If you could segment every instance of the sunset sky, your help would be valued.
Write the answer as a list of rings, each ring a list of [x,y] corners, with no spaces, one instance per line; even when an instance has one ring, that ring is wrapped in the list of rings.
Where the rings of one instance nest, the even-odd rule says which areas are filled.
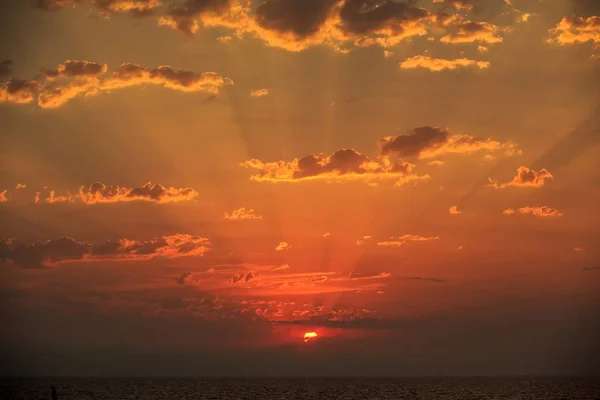
[[[6,0],[0,6],[0,375],[358,375],[571,374],[600,372],[600,3],[596,0]],[[318,335],[305,341],[307,331]]]

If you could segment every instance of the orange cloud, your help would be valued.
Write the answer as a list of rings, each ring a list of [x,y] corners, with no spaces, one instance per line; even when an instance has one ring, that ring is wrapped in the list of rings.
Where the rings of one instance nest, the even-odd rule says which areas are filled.
[[[402,69],[416,69],[418,68],[427,69],[431,71],[438,72],[446,69],[453,70],[459,68],[472,67],[476,67],[480,69],[487,69],[490,64],[489,62],[472,60],[464,58],[454,59],[449,59],[433,58],[426,56],[419,55],[407,59],[399,64]]]
[[[322,154],[305,156],[299,159],[297,158],[289,162],[284,161],[266,162],[256,159],[249,160],[243,163],[242,166],[258,170],[258,174],[251,176],[252,180],[259,182],[297,182],[311,180],[337,181],[360,180],[367,182],[378,180],[391,179],[395,180],[400,184],[422,181],[430,179],[429,175],[420,176],[413,173],[414,165],[398,159],[393,161],[386,157],[380,157],[375,160],[368,157],[353,149],[341,149],[327,157]]]
[[[559,217],[563,215],[563,213],[553,208],[546,206],[534,206],[532,207],[523,207],[516,210],[511,208],[503,210],[503,214],[510,215],[514,214],[518,211],[520,213],[525,214],[529,214],[534,216],[543,217]]]
[[[22,267],[42,267],[64,262],[111,260],[127,260],[131,261],[146,260],[159,257],[166,258],[172,258],[194,256],[203,256],[210,248],[211,244],[208,239],[186,234],[176,234],[145,241],[140,241],[125,239],[111,240],[99,245],[94,245],[67,237],[44,241],[37,241],[30,244],[17,243],[14,239],[0,239],[0,262],[12,263]]]
[[[263,97],[268,95],[269,93],[268,89],[259,89],[254,91],[249,94],[253,97]]]
[[[504,183],[500,183],[489,178],[489,186],[499,189],[509,187],[533,187],[538,188],[543,186],[546,180],[554,179],[551,173],[545,169],[541,169],[540,171],[536,171],[523,166],[520,166],[517,170],[517,174],[511,181]]]
[[[26,188],[28,186],[25,184],[17,183],[16,187],[14,188],[17,190]]]
[[[427,237],[416,235],[405,234],[405,235],[398,237],[389,237],[387,241],[377,242],[377,246],[394,247],[401,247],[407,243],[412,242],[426,242],[440,239],[436,236],[431,237]]]
[[[365,241],[369,240],[373,237],[366,235],[368,236],[363,236],[362,238],[357,240],[356,244],[359,245],[361,245],[365,243]]]
[[[37,98],[38,105],[43,108],[56,108],[79,96],[92,96],[118,89],[147,84],[159,85],[174,90],[185,92],[195,92],[218,93],[223,86],[233,84],[233,80],[221,76],[213,72],[199,73],[177,69],[169,66],[160,66],[156,68],[149,68],[130,63],[124,63],[118,69],[109,73],[106,65],[87,61],[68,60],[53,69],[43,71],[40,83],[34,80],[27,81],[12,79],[3,83],[0,89],[0,101],[16,103],[28,103]]]
[[[3,190],[1,191],[0,192],[0,203],[5,202],[9,199],[7,199],[7,194],[8,194],[7,190]]]
[[[556,43],[562,45],[564,45],[591,42],[595,44],[600,44],[600,16],[592,16],[587,18],[574,16],[564,16],[554,29],[549,30],[550,37],[547,41],[550,43]]]
[[[434,3],[442,3],[447,4],[452,6],[458,10],[465,10],[469,11],[473,10],[474,7],[470,0],[433,0]]]
[[[573,249],[574,252],[581,252],[585,250],[583,247],[579,246],[575,246]]]
[[[457,206],[455,205],[454,205],[449,208],[449,213],[452,214],[459,214],[463,212],[461,211],[459,211]]]
[[[276,246],[275,251],[285,251],[291,248],[292,247],[291,245],[284,241],[282,241]]]
[[[271,271],[275,272],[279,271],[283,271],[288,269],[291,267],[286,263],[283,264],[279,266],[276,266],[271,269]]]
[[[465,134],[453,134],[452,132],[439,128],[426,126],[413,129],[408,134],[397,136],[391,136],[383,138],[380,142],[382,155],[396,154],[402,157],[406,157],[415,156],[420,159],[434,158],[446,154],[469,154],[481,151],[491,152],[502,151],[507,155],[513,155],[520,154],[518,147],[512,142],[502,142],[489,138],[478,138]]]
[[[535,206],[531,207],[525,207],[519,208],[519,212],[523,214],[528,214],[541,217],[559,217],[563,215],[563,213],[553,208],[546,206]]]
[[[263,218],[262,215],[258,215],[254,209],[247,209],[243,207],[235,210],[230,214],[226,213],[224,215],[224,219],[231,220],[259,220]]]
[[[329,237],[331,236],[329,232],[326,232],[322,234],[322,237]]]
[[[472,43],[478,41],[490,44],[495,44],[500,43],[504,40],[498,34],[502,29],[492,23],[484,22],[462,21],[452,25],[452,26],[457,28],[457,31],[445,35],[441,37],[440,41],[446,43],[460,44],[461,43]]]
[[[98,182],[87,187],[81,186],[75,196],[69,193],[65,196],[56,196],[54,190],[51,190],[49,196],[45,199],[47,203],[68,202],[72,202],[78,200],[87,205],[136,201],[143,201],[161,203],[170,203],[193,200],[200,194],[192,188],[182,188],[166,187],[162,185],[149,182],[138,187],[130,188],[116,185],[110,186]],[[39,202],[39,192],[36,193],[37,203]]]

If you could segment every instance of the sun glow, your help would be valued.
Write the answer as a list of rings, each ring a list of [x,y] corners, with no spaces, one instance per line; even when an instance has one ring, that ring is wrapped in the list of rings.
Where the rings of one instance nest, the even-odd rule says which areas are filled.
[[[308,342],[308,341],[317,337],[318,336],[316,332],[306,332],[304,335],[304,342]]]

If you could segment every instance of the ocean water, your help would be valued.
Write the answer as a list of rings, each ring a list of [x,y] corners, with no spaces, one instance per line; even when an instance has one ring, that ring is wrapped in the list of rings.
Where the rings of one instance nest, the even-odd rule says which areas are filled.
[[[294,399],[316,400],[321,399],[478,399],[533,399],[537,400],[552,399],[600,399],[600,379],[596,378],[403,378],[299,379],[183,379],[67,378],[9,378],[0,380],[0,399],[9,400],[50,399],[50,385],[56,385],[59,400],[160,400],[249,399],[256,400],[277,399],[281,400]]]

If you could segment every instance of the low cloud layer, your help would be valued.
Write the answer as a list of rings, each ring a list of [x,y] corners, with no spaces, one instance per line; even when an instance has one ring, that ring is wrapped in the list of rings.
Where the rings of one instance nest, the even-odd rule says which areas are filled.
[[[460,68],[474,67],[480,69],[487,69],[490,64],[489,62],[472,60],[464,58],[452,59],[431,58],[431,57],[419,55],[407,59],[399,64],[402,69],[415,69],[419,68],[437,72],[444,70],[454,70]]]
[[[391,136],[383,138],[380,143],[381,147],[381,153],[384,155],[395,154],[401,157],[416,157],[420,159],[432,158],[448,154],[471,154],[477,152],[484,152],[488,153],[499,152],[503,152],[507,155],[513,155],[520,154],[518,147],[513,142],[503,142],[490,138],[479,138],[466,134],[455,134],[442,128],[425,126],[414,129],[406,134],[398,136]]]
[[[259,170],[256,175],[251,176],[252,180],[259,182],[297,182],[310,180],[339,181],[355,180],[369,182],[383,180],[395,180],[398,185],[428,180],[430,175],[418,175],[413,172],[414,166],[399,159],[393,160],[387,157],[381,157],[377,159],[372,159],[353,149],[341,149],[329,156],[321,154],[302,157],[287,161],[264,162],[257,159],[252,159],[242,163],[244,167]]]
[[[502,183],[489,178],[489,186],[499,189],[509,187],[527,187],[538,188],[544,186],[546,180],[554,179],[551,173],[545,169],[541,169],[537,171],[521,165],[517,170],[517,174],[511,181]]]
[[[223,86],[233,84],[232,80],[212,72],[198,73],[174,68],[170,66],[160,66],[156,68],[150,68],[130,63],[125,63],[115,70],[109,73],[107,65],[88,61],[68,60],[52,69],[43,70],[38,78],[30,80],[10,79],[0,84],[0,102],[7,102],[19,104],[30,103],[37,99],[37,104],[43,108],[59,108],[74,98],[92,96],[118,89],[148,84],[157,85],[183,92],[201,92],[217,94]]]
[[[96,245],[66,237],[43,241],[37,241],[29,244],[19,243],[12,239],[0,239],[0,262],[14,264],[21,267],[36,268],[54,265],[62,262],[75,261],[124,260],[135,261],[146,260],[158,257],[169,258],[196,256],[203,256],[210,248],[211,244],[208,239],[187,234],[176,234],[143,241],[123,239],[110,240],[104,243]]]

